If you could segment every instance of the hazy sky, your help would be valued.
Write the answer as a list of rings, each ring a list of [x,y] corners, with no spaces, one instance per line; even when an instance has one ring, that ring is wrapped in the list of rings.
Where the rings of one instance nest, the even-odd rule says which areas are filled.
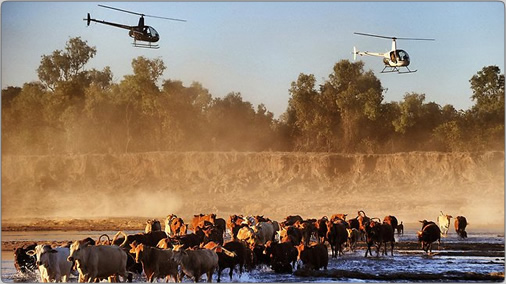
[[[86,67],[100,69],[110,65],[115,82],[120,82],[124,75],[132,73],[131,62],[135,57],[161,58],[167,67],[162,79],[181,80],[187,86],[198,80],[216,98],[237,91],[255,106],[262,103],[278,117],[286,110],[291,82],[296,80],[300,73],[314,74],[320,84],[327,79],[335,63],[343,59],[353,60],[352,51],[354,46],[363,51],[386,52],[392,47],[390,40],[353,35],[358,32],[400,37],[416,37],[435,38],[437,41],[398,41],[398,48],[406,50],[411,56],[410,69],[418,69],[417,74],[379,74],[383,67],[380,57],[358,57],[365,62],[365,69],[374,71],[387,90],[384,101],[400,101],[407,92],[426,93],[426,102],[433,101],[441,105],[451,104],[458,109],[467,109],[472,105],[469,79],[486,65],[498,65],[504,74],[504,4],[500,2],[147,2],[3,2],[1,8],[2,88],[37,80],[36,70],[40,63],[41,56],[63,48],[70,38],[79,36],[97,49],[97,54]],[[87,27],[84,19],[89,12],[93,18],[131,25],[137,25],[138,16],[101,8],[97,3],[151,15],[187,19],[186,23],[150,18],[146,18],[146,24],[154,27],[161,36],[158,50],[134,48],[126,30],[95,23]]]

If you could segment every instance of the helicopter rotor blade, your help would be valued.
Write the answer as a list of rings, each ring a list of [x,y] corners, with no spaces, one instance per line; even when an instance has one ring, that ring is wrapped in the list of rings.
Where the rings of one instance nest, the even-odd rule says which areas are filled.
[[[149,15],[144,14],[130,11],[113,7],[108,6],[99,4],[97,5],[104,8],[106,8],[119,11],[136,15],[143,17],[149,17],[163,19],[177,21],[186,22],[186,20],[174,18],[163,17],[159,16]]]
[[[142,16],[144,16],[144,14],[139,13],[126,10],[117,8],[104,5],[98,4],[98,6],[105,8],[106,8],[119,11],[132,14]]]
[[[431,41],[435,41],[435,39],[423,38],[397,38],[395,39],[402,40],[422,40]]]
[[[143,16],[149,17],[163,19],[177,21],[185,22],[187,21],[183,19],[171,18],[158,16],[150,15],[145,15]]]
[[[354,32],[354,34],[366,36],[376,37],[381,38],[390,39],[394,39],[394,37],[383,36],[379,35],[370,34],[362,33]]]
[[[393,37],[378,35],[363,33],[354,32],[354,34],[366,36],[368,36],[382,38],[396,40],[424,40],[433,41],[436,39],[420,38],[413,38],[397,37]]]

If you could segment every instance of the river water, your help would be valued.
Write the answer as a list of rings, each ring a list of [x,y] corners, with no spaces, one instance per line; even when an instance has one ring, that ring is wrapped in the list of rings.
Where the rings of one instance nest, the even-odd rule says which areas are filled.
[[[470,273],[484,275],[504,273],[505,269],[505,262],[504,251],[499,252],[492,256],[487,252],[483,251],[478,248],[464,251],[444,249],[445,244],[453,244],[461,242],[483,244],[504,244],[504,232],[483,230],[476,232],[468,231],[468,239],[464,240],[459,239],[454,233],[442,239],[442,248],[438,251],[437,244],[433,246],[434,255],[427,256],[422,250],[408,250],[394,249],[394,256],[364,257],[365,251],[360,249],[354,252],[345,252],[344,256],[334,259],[329,258],[328,270],[341,270],[355,272],[370,276],[373,278],[360,278],[334,276],[302,277],[291,274],[277,274],[267,267],[260,267],[239,276],[236,272],[230,282],[382,282],[390,275],[398,275],[402,273],[409,275],[408,280],[391,276],[393,277],[386,282],[406,282],[417,281],[417,275],[423,274],[446,275]],[[2,232],[2,241],[27,241],[44,242],[82,239],[90,236],[95,239],[105,233],[112,237],[117,232],[109,231],[39,231],[35,232]],[[39,274],[29,275],[21,275],[15,270],[13,262],[13,251],[2,251],[1,276],[2,282],[39,282]],[[397,242],[411,242],[416,241],[416,230],[411,230],[400,236],[396,236]],[[222,281],[229,282],[228,268],[222,274]],[[135,276],[134,281],[145,281],[144,276]],[[443,278],[434,282],[456,282]],[[70,282],[77,282],[76,277],[71,276]],[[384,277],[374,281],[374,276]],[[214,283],[217,277],[215,273],[212,279]],[[464,277],[459,281],[466,282],[466,278]],[[186,277],[183,282],[191,282]],[[128,234],[137,232],[125,232]],[[423,279],[419,281],[428,282]]]

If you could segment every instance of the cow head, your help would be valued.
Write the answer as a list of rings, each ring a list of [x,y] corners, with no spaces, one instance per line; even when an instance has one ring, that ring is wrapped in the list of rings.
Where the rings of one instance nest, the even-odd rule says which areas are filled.
[[[186,250],[184,249],[179,250],[179,249],[177,250],[173,250],[172,259],[171,257],[172,261],[173,261],[179,264],[181,264],[184,260],[184,259],[188,257],[188,254]]]
[[[30,250],[26,252],[27,255],[36,257],[36,265],[39,266],[43,266],[48,267],[49,265],[49,254],[53,253],[57,253],[57,251],[53,249],[52,249],[50,245],[37,245],[34,250]]]
[[[90,242],[85,240],[81,240],[83,241],[75,241],[75,242],[71,244],[69,257],[66,259],[71,262],[77,260],[79,260],[85,258],[85,253],[86,255],[85,248],[89,246],[90,246]]]

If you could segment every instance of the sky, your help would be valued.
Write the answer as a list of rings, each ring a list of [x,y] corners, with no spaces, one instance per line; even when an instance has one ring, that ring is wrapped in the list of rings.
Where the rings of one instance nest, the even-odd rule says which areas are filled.
[[[408,51],[411,59],[410,69],[419,71],[411,74],[380,74],[383,67],[382,58],[365,56],[356,58],[364,61],[364,69],[373,71],[385,89],[384,102],[401,101],[405,94],[413,92],[426,95],[426,102],[435,102],[441,105],[451,104],[457,109],[467,110],[474,105],[469,79],[485,66],[496,65],[504,72],[504,3],[499,1],[485,2],[3,2],[1,8],[1,75],[2,89],[38,80],[36,71],[42,56],[63,49],[70,38],[79,37],[98,50],[96,56],[90,60],[86,67],[100,69],[109,66],[114,74],[113,81],[119,83],[125,75],[132,74],[131,60],[141,55],[150,59],[161,58],[167,67],[161,79],[181,80],[185,86],[198,81],[215,97],[222,97],[232,92],[238,92],[255,107],[262,103],[277,117],[287,110],[290,84],[297,80],[300,73],[313,74],[320,85],[327,80],[335,64],[341,60],[353,60],[352,50],[354,46],[360,51],[385,52],[391,49],[391,40],[355,35],[357,32],[399,37],[434,38],[436,41],[397,41],[397,48]],[[92,18],[136,26],[138,16],[99,7],[98,3],[149,15],[183,19],[188,22],[170,21],[145,17],[145,24],[152,26],[160,33],[159,49],[134,48],[126,30],[95,23],[87,27],[84,19],[89,12]]]

